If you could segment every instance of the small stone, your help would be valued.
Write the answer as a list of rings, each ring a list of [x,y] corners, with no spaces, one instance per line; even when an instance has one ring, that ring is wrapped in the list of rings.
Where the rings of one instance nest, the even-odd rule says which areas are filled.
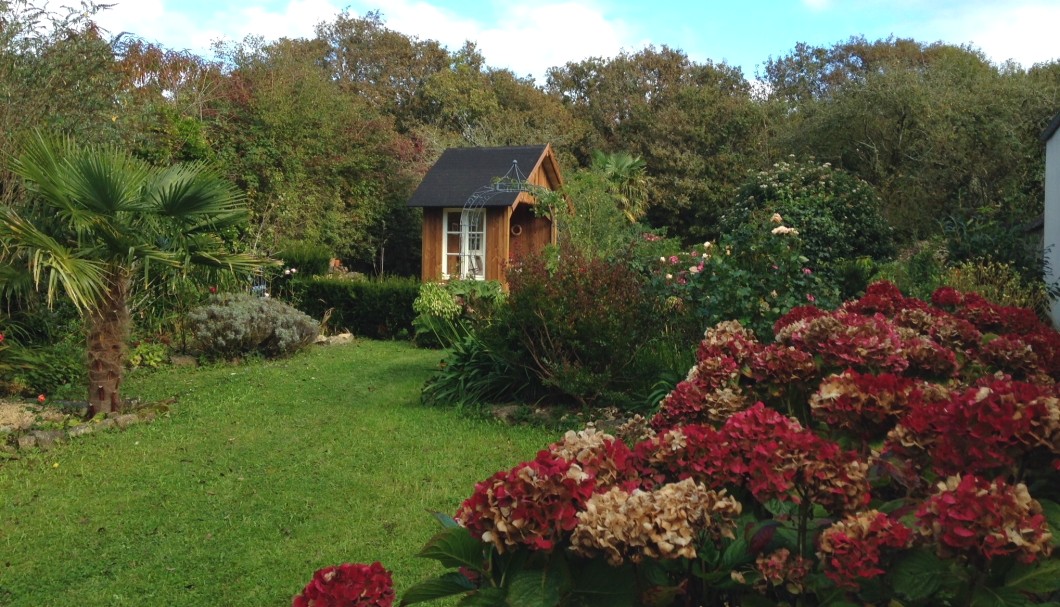
[[[142,422],[148,422],[153,421],[156,417],[156,413],[148,411],[140,414],[140,418]]]
[[[36,446],[43,450],[49,449],[54,446],[64,441],[65,437],[61,431],[38,431],[33,433],[36,439]]]
[[[176,367],[194,367],[198,365],[198,361],[195,357],[187,355],[174,355],[170,357],[170,363]]]
[[[354,337],[351,333],[346,333],[338,334],[327,338],[328,345],[342,345],[350,343],[354,341]]]
[[[68,430],[68,436],[72,437],[76,437],[86,435],[95,432],[96,426],[89,424],[83,424],[74,427]]]
[[[327,337],[321,334],[318,334],[314,341],[315,344],[322,345],[326,345],[330,342]]]
[[[139,417],[134,414],[124,414],[114,418],[115,425],[120,428],[126,428],[137,423],[140,421]]]
[[[32,448],[36,446],[36,437],[32,434],[26,434],[18,437],[18,447],[20,450]]]
[[[108,418],[101,421],[96,423],[96,424],[99,429],[103,429],[112,428],[116,426],[115,419],[111,418]]]

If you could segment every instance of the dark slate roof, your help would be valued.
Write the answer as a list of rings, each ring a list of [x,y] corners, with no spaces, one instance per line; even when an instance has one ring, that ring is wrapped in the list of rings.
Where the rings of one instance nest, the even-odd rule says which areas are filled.
[[[488,148],[451,148],[446,150],[427,174],[408,202],[409,207],[463,207],[470,197],[481,188],[492,185],[497,179],[505,176],[512,167],[513,161],[517,161],[519,171],[524,179],[528,177],[546,150],[546,145]],[[518,192],[500,192],[487,198],[478,206],[493,207],[506,207],[515,203]]]
[[[1060,127],[1060,114],[1057,114],[1049,124],[1041,136],[1041,142],[1048,142],[1053,135]]]

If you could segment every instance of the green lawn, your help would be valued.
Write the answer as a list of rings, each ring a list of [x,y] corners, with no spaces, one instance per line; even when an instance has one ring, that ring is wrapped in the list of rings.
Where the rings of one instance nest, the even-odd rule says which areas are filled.
[[[555,437],[542,430],[508,427],[420,406],[417,392],[440,356],[402,343],[363,341],[352,345],[318,348],[288,360],[192,370],[170,369],[129,379],[124,393],[149,400],[178,399],[170,414],[145,425],[83,437],[57,449],[0,465],[0,605],[144,605],[285,606],[319,567],[346,561],[380,561],[393,570],[398,591],[435,571],[436,564],[412,556],[437,528],[427,510],[453,511],[472,490],[475,482],[532,455]]]

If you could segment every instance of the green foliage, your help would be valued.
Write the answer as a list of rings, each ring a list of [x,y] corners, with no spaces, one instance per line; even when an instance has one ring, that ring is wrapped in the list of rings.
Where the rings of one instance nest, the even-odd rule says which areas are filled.
[[[895,260],[878,266],[873,280],[885,280],[895,284],[904,294],[924,300],[930,299],[931,292],[943,285],[943,274],[947,256],[942,244],[937,241],[926,241],[909,248],[900,254]]]
[[[423,387],[421,398],[425,404],[436,406],[476,407],[483,404],[508,401],[524,395],[532,389],[533,379],[526,369],[509,361],[509,356],[503,355],[499,348],[494,348],[489,334],[483,335],[486,329],[480,329],[454,336],[454,341],[448,345],[446,355],[440,364],[438,370]]]
[[[948,268],[944,273],[941,280],[942,284],[953,287],[960,291],[977,293],[992,302],[1006,306],[1026,307],[1041,312],[1048,310],[1049,299],[1042,283],[1028,284],[1013,265],[985,259],[979,259],[959,263]]]
[[[489,324],[498,310],[507,300],[499,281],[452,280],[446,283],[425,283],[421,285],[419,294],[413,304],[413,310],[416,314],[413,324],[416,342],[421,346],[449,348],[471,331]]]
[[[309,277],[327,274],[330,268],[331,260],[334,256],[331,250],[326,246],[318,243],[302,241],[287,243],[274,256],[283,263],[287,269],[296,269],[301,276]]]
[[[134,369],[140,368],[157,369],[168,361],[169,349],[164,343],[142,342],[133,346],[130,351],[127,360],[129,367]]]
[[[211,297],[207,305],[192,310],[188,316],[188,324],[197,349],[208,358],[219,359],[229,359],[250,354],[258,354],[268,357],[288,356],[312,344],[319,331],[318,323],[308,316],[287,304],[275,299],[242,294],[225,294]]]
[[[1024,216],[1006,217],[999,216],[997,209],[983,208],[971,213],[967,216],[955,215],[946,218],[942,223],[942,233],[946,244],[948,259],[951,264],[987,258],[1010,266],[1019,273],[1026,283],[1042,282],[1044,274],[1044,262],[1041,238],[1028,233],[1024,226],[1028,218]]]
[[[490,543],[474,539],[466,529],[460,526],[447,526],[429,540],[417,556],[435,561],[453,570],[413,585],[402,596],[402,605],[410,605],[463,594],[460,605],[507,605],[525,607],[633,607],[636,579],[630,566],[613,567],[600,560],[577,559],[559,551],[548,554],[502,554]],[[468,578],[470,574],[482,579],[474,583]]]
[[[42,393],[51,395],[62,390],[68,392],[76,386],[82,390],[86,380],[85,357],[83,340],[65,340],[51,345],[32,348],[23,353],[22,358],[29,363],[20,370],[13,373],[10,385],[20,387],[23,394],[27,396],[35,396]]]
[[[776,144],[782,149],[827,160],[873,184],[881,196],[884,215],[902,242],[927,238],[939,232],[938,218],[954,215],[969,215],[983,209],[1025,222],[1041,213],[1043,158],[1037,136],[1055,113],[1060,80],[1005,64],[993,64],[975,48],[891,38],[871,42],[859,37],[827,47],[801,44],[789,55],[767,62],[765,70],[773,99],[783,107]]]
[[[621,150],[644,160],[646,181],[649,189],[647,220],[652,226],[670,228],[672,233],[686,242],[716,236],[717,215],[729,204],[734,186],[740,182],[748,166],[758,166],[767,125],[762,106],[752,98],[750,86],[737,68],[720,63],[692,61],[680,48],[648,47],[635,53],[623,53],[611,58],[592,58],[550,69],[545,89],[565,102],[574,116],[585,125],[587,132],[571,146],[573,154],[584,165],[590,164],[592,150]]]
[[[547,209],[551,218],[557,225],[559,246],[562,251],[571,251],[583,257],[613,257],[625,250],[640,232],[628,219],[617,195],[607,177],[599,171],[580,171],[568,176],[562,190],[554,192],[542,192],[538,194],[542,209]]]
[[[563,254],[553,268],[540,256],[527,258],[509,273],[509,306],[496,325],[512,352],[519,352],[521,363],[535,375],[540,385],[585,405],[598,403],[603,396],[620,399],[612,404],[629,406],[629,400],[644,396],[630,393],[647,390],[646,385],[655,379],[658,369],[653,365],[638,365],[637,352],[646,347],[660,334],[665,318],[648,292],[645,280],[625,263],[584,257],[577,252]]]
[[[387,277],[382,279],[353,279],[333,277],[316,277],[306,280],[300,280],[292,284],[295,305],[314,317],[321,317],[331,309],[329,326],[339,329],[346,329],[358,335],[383,339],[412,336],[413,330],[413,304],[419,292],[419,281],[412,278]]]
[[[749,224],[735,234],[728,234],[716,243],[709,242],[693,247],[690,252],[659,259],[652,275],[652,286],[658,298],[663,299],[672,314],[689,316],[700,329],[725,320],[738,320],[762,339],[768,340],[773,334],[772,325],[779,317],[795,306],[811,304],[824,308],[832,305],[836,299],[835,287],[808,266],[809,260],[802,253],[805,248],[801,239],[801,232],[768,217],[765,221]]]
[[[743,239],[758,229],[763,220],[777,213],[782,216],[786,224],[798,230],[809,266],[816,271],[829,271],[836,264],[863,257],[881,261],[893,253],[891,230],[880,213],[880,204],[873,187],[845,171],[834,169],[829,163],[801,162],[791,159],[773,164],[773,168],[752,173],[739,190],[735,204],[721,217],[720,233]]]

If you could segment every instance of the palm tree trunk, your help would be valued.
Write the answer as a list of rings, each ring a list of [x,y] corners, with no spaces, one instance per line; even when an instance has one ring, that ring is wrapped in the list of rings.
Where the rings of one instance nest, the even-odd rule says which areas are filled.
[[[126,343],[130,322],[130,315],[127,307],[128,277],[122,270],[116,269],[110,273],[109,288],[99,306],[88,314],[88,324],[87,347],[89,416],[120,411],[122,407],[120,392],[126,355]]]

